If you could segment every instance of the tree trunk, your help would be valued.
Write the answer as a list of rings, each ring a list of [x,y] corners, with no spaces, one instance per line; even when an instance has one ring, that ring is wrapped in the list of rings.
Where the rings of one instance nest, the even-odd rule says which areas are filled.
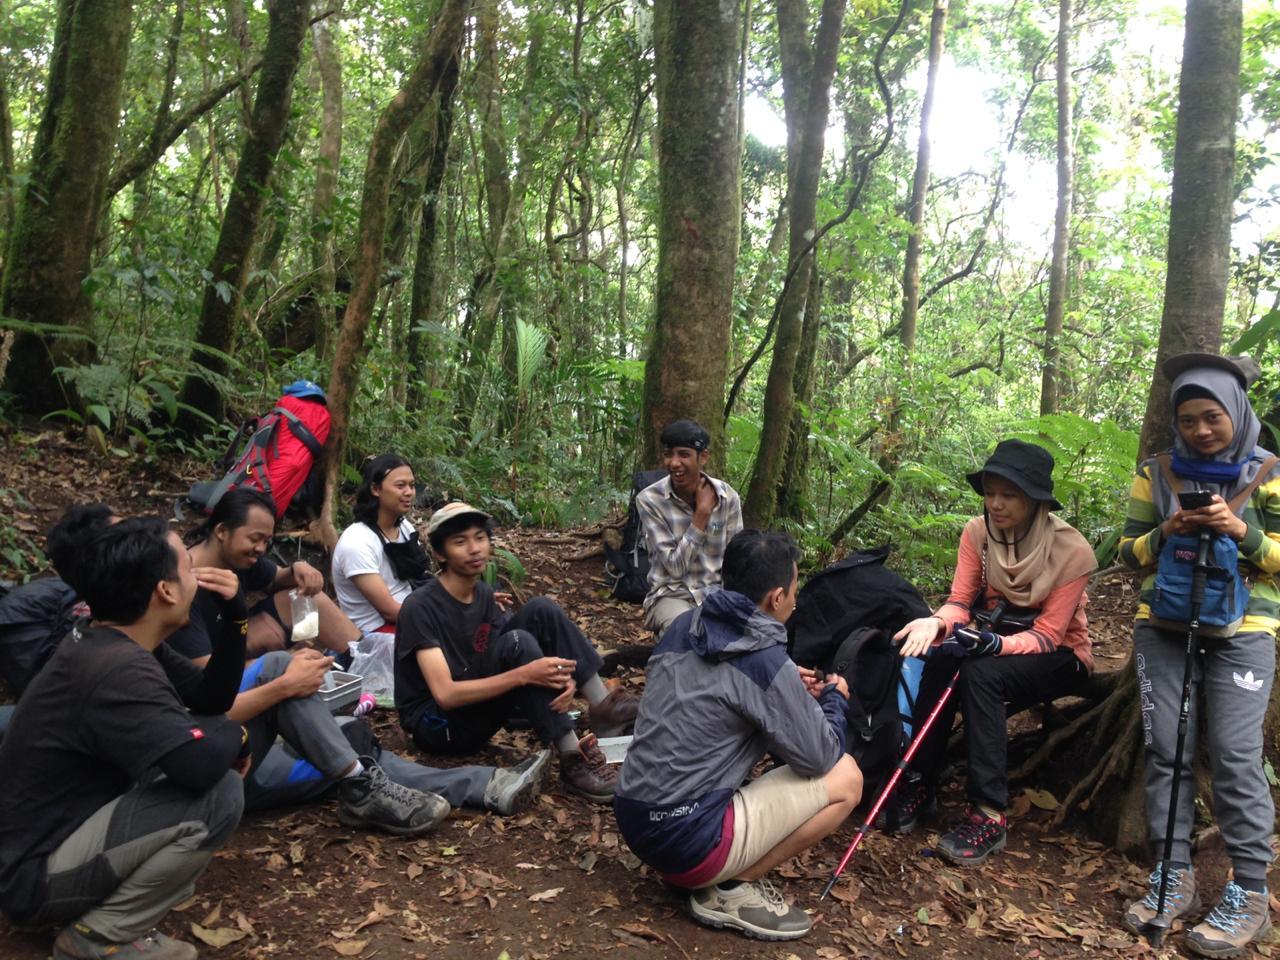
[[[813,396],[817,350],[821,325],[821,302],[822,282],[816,261],[817,249],[814,250],[815,263],[810,272],[810,286],[807,294],[800,349],[797,359],[794,388],[796,401],[789,433],[782,478],[779,488],[778,506],[780,515],[798,522],[805,520],[809,457],[809,417],[807,408]]]
[[[330,434],[324,452],[325,499],[319,524],[322,539],[331,545],[337,541],[332,512],[336,503],[352,405],[356,393],[365,340],[381,281],[391,168],[397,145],[415,118],[441,87],[451,61],[460,56],[464,23],[471,0],[444,0],[425,42],[423,54],[401,90],[383,111],[374,129],[367,160],[361,206],[357,260],[352,289],[340,327],[328,388],[328,404],[332,418]]]
[[[24,409],[41,414],[65,405],[66,399],[53,367],[86,360],[92,353],[88,337],[92,306],[82,287],[89,270],[119,125],[121,96],[130,40],[132,5],[128,0],[60,0],[44,110],[34,139],[29,175],[11,233],[0,297],[2,315],[27,322],[66,325],[84,333],[84,338],[52,338],[31,332],[19,333],[12,345],[7,383]]]
[[[922,246],[924,213],[930,174],[930,150],[929,125],[936,88],[937,78],[944,46],[945,26],[948,9],[948,0],[935,0],[931,17],[926,90],[921,109],[917,159],[908,211],[910,227],[904,261],[903,282],[903,306],[900,327],[900,340],[906,353],[910,354],[915,344],[920,296],[920,255]]]
[[[1140,443],[1139,458],[1168,447],[1172,440],[1169,387],[1160,365],[1170,356],[1189,351],[1217,352],[1221,343],[1221,329],[1229,273],[1231,216],[1234,196],[1235,126],[1239,111],[1239,78],[1242,29],[1241,0],[1188,0],[1181,75],[1170,214],[1166,288],[1155,368]]]
[[[1049,295],[1046,313],[1040,415],[1054,414],[1058,411],[1059,369],[1061,358],[1060,338],[1062,333],[1068,284],[1068,253],[1073,184],[1071,76],[1070,71],[1072,0],[1059,0],[1059,18],[1056,67],[1057,127],[1057,196],[1049,284]]]
[[[1229,230],[1233,197],[1234,119],[1237,114],[1241,36],[1240,0],[1197,0],[1188,4],[1175,153],[1168,265],[1158,360],[1189,349],[1212,350],[1219,344],[1229,266]],[[1086,715],[1054,737],[1040,753],[1047,759],[1051,753],[1065,765],[1073,787],[1059,810],[1062,817],[1077,808],[1084,809],[1092,831],[1104,842],[1130,853],[1147,849],[1142,796],[1143,777],[1140,700],[1132,656],[1111,692]],[[1168,386],[1156,369],[1142,434],[1141,457],[1166,443],[1171,422]]]
[[[808,0],[776,0],[788,142],[787,151],[789,234],[788,261],[793,266],[804,256],[783,296],[765,392],[763,421],[756,458],[743,509],[745,524],[766,529],[772,522],[777,505],[779,482],[791,427],[796,366],[813,253],[803,254],[813,239],[816,228],[816,202],[823,155],[832,80],[834,76],[846,4],[844,0],[824,0],[812,48],[809,41]]]
[[[336,316],[333,303],[336,283],[336,269],[333,239],[333,210],[341,158],[343,111],[343,87],[342,66],[327,18],[312,24],[312,38],[321,85],[322,105],[320,138],[317,150],[316,177],[311,208],[311,262],[315,273],[313,326],[316,357],[321,361],[327,356],[331,333],[335,327]]]
[[[278,0],[269,6],[270,24],[252,118],[242,148],[214,254],[210,263],[192,356],[193,363],[205,369],[206,375],[188,374],[183,389],[177,427],[191,436],[203,431],[205,423],[200,411],[218,420],[224,407],[220,389],[209,378],[222,378],[228,370],[227,356],[232,349],[247,263],[253,247],[271,174],[287,130],[293,83],[309,21],[309,0]]]
[[[713,457],[721,457],[722,415],[732,315],[735,264],[738,252],[740,211],[737,94],[740,15],[737,0],[655,0],[654,9],[659,184],[658,237],[654,328],[646,365],[641,425],[643,465],[650,466],[659,460],[658,436],[664,424],[684,416],[701,422],[713,436]]]
[[[423,206],[414,265],[408,325],[407,363],[410,373],[410,402],[415,409],[425,401],[419,386],[423,383],[420,371],[426,360],[426,336],[421,327],[438,316],[440,286],[437,275],[438,227],[441,193],[448,164],[455,109],[455,96],[460,73],[459,58],[454,58],[447,66],[441,81],[435,112],[435,133],[433,149],[423,186]]]

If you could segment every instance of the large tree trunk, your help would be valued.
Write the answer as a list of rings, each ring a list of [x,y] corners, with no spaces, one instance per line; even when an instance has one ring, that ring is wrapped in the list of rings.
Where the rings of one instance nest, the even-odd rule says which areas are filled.
[[[396,147],[416,117],[440,88],[451,62],[460,55],[464,24],[471,0],[444,0],[425,42],[423,54],[401,90],[383,111],[374,129],[367,160],[361,207],[357,261],[352,288],[340,328],[328,388],[328,404],[333,422],[324,453],[325,498],[319,525],[322,538],[331,546],[337,541],[332,512],[338,496],[341,467],[344,455],[351,409],[357,388],[366,332],[370,323],[381,280],[391,170]]]
[[[737,99],[739,4],[734,0],[655,0],[654,11],[659,177],[658,248],[654,329],[646,366],[642,414],[643,462],[648,467],[659,460],[658,434],[666,423],[685,416],[701,422],[713,435],[713,451],[720,451],[735,269],[738,250],[740,211]]]
[[[228,368],[227,357],[233,346],[246,269],[258,229],[268,183],[287,130],[293,84],[301,54],[301,46],[307,32],[310,6],[309,0],[277,0],[269,6],[270,24],[252,117],[242,148],[214,254],[209,266],[192,359],[213,378],[224,376]],[[201,432],[205,423],[199,412],[220,418],[224,406],[220,389],[203,375],[188,375],[182,391],[178,428],[191,435]]]
[[[1241,15],[1240,0],[1190,0],[1188,10],[1179,103],[1165,303],[1157,361],[1189,349],[1215,349],[1220,341],[1228,270],[1234,162],[1234,120],[1238,110]],[[1111,677],[1115,686],[1090,712],[1060,733],[1041,751],[1041,759],[1053,758],[1073,786],[1060,811],[1060,817],[1081,807],[1098,838],[1128,853],[1140,853],[1147,847],[1141,785],[1143,780],[1140,699],[1132,656],[1122,671]],[[1171,422],[1167,382],[1156,372],[1143,429],[1142,455],[1166,442]]]
[[[1186,27],[1180,85],[1170,217],[1165,297],[1156,362],[1140,444],[1141,458],[1172,443],[1172,420],[1169,410],[1169,384],[1160,369],[1164,359],[1188,351],[1218,352],[1221,342],[1221,329],[1229,272],[1231,218],[1234,195],[1235,128],[1239,110],[1239,77],[1242,24],[1241,0],[1188,0]]]
[[[91,304],[82,287],[89,270],[111,162],[117,138],[123,82],[128,55],[132,8],[130,0],[60,0],[45,105],[33,146],[28,179],[12,229],[0,295],[0,314],[33,323],[66,325],[84,332],[86,338],[50,338],[34,332],[20,333],[12,343],[7,383],[24,409],[40,413],[67,405],[61,384],[52,371],[56,366],[85,361],[90,355]]]
[[[321,133],[317,153],[316,178],[311,209],[311,261],[315,273],[313,327],[316,357],[321,360],[326,356],[336,316],[332,301],[335,294],[336,270],[333,237],[333,210],[341,158],[343,109],[342,65],[327,20],[318,20],[311,28],[322,93]]]
[[[1049,283],[1049,293],[1046,313],[1040,415],[1054,414],[1058,411],[1059,369],[1061,358],[1060,339],[1063,327],[1068,281],[1068,254],[1073,183],[1071,75],[1070,71],[1072,0],[1059,0],[1059,18],[1056,65],[1057,131],[1057,197]]]
[[[807,502],[809,455],[809,418],[806,411],[812,399],[815,381],[817,349],[821,325],[821,304],[822,280],[816,261],[810,272],[810,283],[806,301],[800,348],[796,365],[794,389],[797,403],[793,409],[782,478],[779,486],[778,511],[781,516],[800,522],[804,522]]]
[[[796,361],[800,346],[805,305],[813,259],[812,244],[816,227],[816,205],[830,98],[845,10],[845,0],[824,0],[812,47],[809,40],[808,0],[777,0],[776,7],[781,56],[784,103],[788,133],[787,151],[789,234],[788,261],[794,273],[783,294],[765,393],[763,421],[755,463],[743,509],[746,525],[764,528],[771,524],[776,510],[779,482],[791,427]]]

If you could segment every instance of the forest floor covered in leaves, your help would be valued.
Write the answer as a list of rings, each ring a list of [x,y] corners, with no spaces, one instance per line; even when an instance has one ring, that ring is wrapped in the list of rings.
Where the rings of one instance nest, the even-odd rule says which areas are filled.
[[[1182,947],[1178,934],[1159,952],[1121,930],[1117,921],[1125,903],[1141,892],[1146,870],[1085,837],[1072,823],[1052,829],[1053,795],[1024,787],[1014,794],[1008,850],[974,871],[955,868],[929,854],[938,826],[898,839],[875,834],[864,843],[830,899],[817,899],[855,824],[779,870],[785,893],[814,916],[814,931],[798,943],[767,944],[700,927],[686,916],[683,897],[662,885],[622,844],[609,809],[563,793],[553,772],[533,810],[511,820],[459,809],[433,834],[415,841],[350,831],[337,824],[334,802],[247,819],[201,880],[196,895],[169,916],[163,929],[185,939],[202,939],[201,956],[212,958],[468,958],[541,960],[554,957],[777,958],[1176,956]],[[151,508],[165,515],[190,478],[123,460],[103,462],[55,432],[38,435],[0,434],[0,502],[12,536],[40,542],[47,527],[69,502],[101,499],[131,514]],[[501,530],[500,542],[519,556],[530,574],[520,593],[555,597],[603,650],[648,641],[636,608],[605,599],[599,556],[573,560],[594,542],[567,532]],[[1125,662],[1134,588],[1128,578],[1107,578],[1090,592],[1098,669],[1116,669]],[[0,956],[13,960],[39,960],[49,955],[51,935],[16,932],[0,921]],[[528,732],[503,732],[477,761],[512,764],[534,748]],[[1212,839],[1197,856],[1200,882],[1214,898],[1224,879],[1226,860]],[[388,710],[374,720],[385,747],[413,755]],[[941,820],[958,815],[963,794],[960,783],[948,785]],[[636,668],[619,673],[626,687],[640,693],[644,675]],[[450,760],[419,756],[422,762],[448,764]]]

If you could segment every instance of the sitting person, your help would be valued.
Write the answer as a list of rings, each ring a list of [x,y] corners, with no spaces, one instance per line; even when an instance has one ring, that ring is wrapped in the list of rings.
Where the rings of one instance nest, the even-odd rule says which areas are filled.
[[[411,465],[397,454],[387,453],[373,459],[364,469],[363,480],[356,493],[353,523],[344,530],[333,553],[331,569],[335,594],[341,609],[364,635],[379,632],[394,634],[401,605],[417,583],[429,576],[429,559],[419,541],[417,532],[407,518],[414,501],[415,479]]]
[[[739,495],[726,483],[702,472],[709,458],[710,436],[704,427],[690,420],[678,420],[665,427],[660,437],[664,466],[669,475],[641,491],[635,501],[649,555],[648,593],[644,601],[644,624],[660,637],[673,619],[701,603],[707,588],[720,584],[722,559],[729,539],[743,528]]]
[[[1263,429],[1245,392],[1256,371],[1226,357],[1195,353],[1170,357],[1163,368],[1171,383],[1174,450],[1143,462],[1133,480],[1119,558],[1133,568],[1148,568],[1132,632],[1142,703],[1148,833],[1155,856],[1163,859],[1175,776],[1180,778],[1163,915],[1157,914],[1164,861],[1159,858],[1146,895],[1128,906],[1121,923],[1135,934],[1170,925],[1196,910],[1200,899],[1191,856],[1197,809],[1196,741],[1202,727],[1207,737],[1214,815],[1232,868],[1219,902],[1186,936],[1187,947],[1204,956],[1237,956],[1271,932],[1267,876],[1273,857],[1274,804],[1264,768],[1265,725],[1275,670],[1277,613],[1280,608],[1280,480],[1274,455],[1257,444]],[[1203,534],[1208,534],[1211,565],[1230,572],[1214,579],[1201,605],[1186,740],[1179,770],[1175,766],[1190,611],[1166,607],[1190,596],[1190,564]],[[1181,505],[1179,495],[1196,488],[1205,503]],[[1158,584],[1168,577],[1171,582],[1163,596]]]
[[[243,804],[241,780],[249,758],[244,728],[221,715],[233,702],[244,657],[244,603],[233,586],[197,571],[179,539],[157,518],[126,520],[98,530],[79,544],[82,558],[73,586],[94,612],[92,623],[77,625],[40,672],[16,710],[0,752],[0,905],[12,923],[24,926],[65,925],[52,947],[57,960],[142,956],[190,960],[197,950],[156,932],[153,927],[175,905],[191,896],[197,879],[239,822]],[[163,640],[186,621],[193,596],[201,584],[212,591],[224,613],[209,664],[203,671],[165,647]]]
[[[634,737],[622,767],[614,807],[621,833],[631,849],[669,884],[693,891],[689,903],[694,918],[708,926],[733,928],[760,939],[781,940],[801,937],[812,927],[807,913],[786,903],[764,875],[836,830],[861,799],[862,777],[854,759],[845,753],[848,690],[844,678],[799,669],[787,656],[785,622],[794,610],[797,591],[796,549],[787,535],[744,529],[729,542],[724,555],[724,589],[709,592],[700,608],[679,617],[665,633],[650,659]],[[784,764],[741,786],[767,752]]]
[[[412,593],[401,608],[396,638],[395,699],[402,725],[423,751],[468,755],[481,747],[519,708],[543,742],[558,749],[561,777],[570,790],[601,803],[611,799],[616,778],[592,734],[579,740],[567,711],[579,689],[590,703],[588,714],[593,731],[618,733],[635,720],[636,698],[619,690],[609,691],[597,673],[603,661],[590,642],[557,604],[546,598],[533,598],[512,616],[501,609],[511,598],[494,592],[481,578],[491,557],[490,515],[457,501],[437,510],[428,523],[428,540],[442,570],[438,577]]]
[[[275,531],[276,507],[270,496],[247,486],[231,490],[219,500],[209,517],[187,537],[195,564],[234,571],[246,594],[263,592],[268,595],[250,609],[248,647],[251,654],[284,649],[293,643],[290,589],[314,598],[318,609],[319,635],[313,641],[316,648],[346,654],[350,643],[360,639],[360,632],[323,591],[324,575],[301,559],[283,568],[266,557]],[[201,623],[209,617],[194,617]]]
[[[913,727],[919,729],[958,670],[957,688],[918,749],[912,767],[921,780],[904,784],[899,802],[904,830],[932,804],[945,759],[945,749],[957,707],[963,712],[969,805],[962,824],[941,837],[936,850],[953,864],[976,865],[1006,846],[1008,713],[1074,692],[1094,668],[1085,609],[1087,582],[1096,565],[1093,550],[1081,534],[1050,511],[1062,508],[1053,496],[1053,458],[1044,448],[1017,440],[1003,440],[980,470],[967,475],[968,482],[984,499],[984,514],[967,522],[961,535],[956,568],[947,602],[932,615],[911,621],[896,634],[903,656],[928,656],[916,700]],[[990,623],[993,610],[1001,610],[1002,620]],[[973,631],[957,632],[972,624]]]
[[[302,645],[292,652],[271,651],[244,666],[238,694],[227,715],[248,727],[254,765],[245,785],[246,807],[253,810],[282,804],[281,796],[302,799],[320,796],[336,785],[339,801],[338,819],[347,826],[377,828],[401,835],[425,832],[447,817],[451,804],[510,815],[528,807],[536,796],[550,755],[535,755],[509,770],[485,766],[433,769],[406,762],[388,752],[388,770],[357,751],[318,694],[334,659]],[[237,489],[227,493],[217,506],[225,511],[218,530],[233,544],[247,526],[271,536],[275,519],[265,495],[253,489]],[[190,622],[168,639],[168,646],[201,665],[211,653],[208,639],[219,629],[219,612],[210,594],[201,590],[192,604]],[[271,774],[285,763],[292,772],[295,758],[310,766],[297,768],[293,789],[283,791]],[[274,744],[279,733],[295,757],[267,759],[270,751],[284,751]],[[193,558],[223,560],[222,552],[192,549]],[[216,566],[212,568],[243,585],[244,577]]]

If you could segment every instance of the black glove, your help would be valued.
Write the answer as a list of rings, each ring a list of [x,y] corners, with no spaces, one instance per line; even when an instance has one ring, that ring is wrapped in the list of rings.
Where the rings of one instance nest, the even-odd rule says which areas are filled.
[[[939,646],[939,653],[955,657],[998,655],[1002,649],[1002,637],[993,631],[981,630],[965,627],[958,627]]]

